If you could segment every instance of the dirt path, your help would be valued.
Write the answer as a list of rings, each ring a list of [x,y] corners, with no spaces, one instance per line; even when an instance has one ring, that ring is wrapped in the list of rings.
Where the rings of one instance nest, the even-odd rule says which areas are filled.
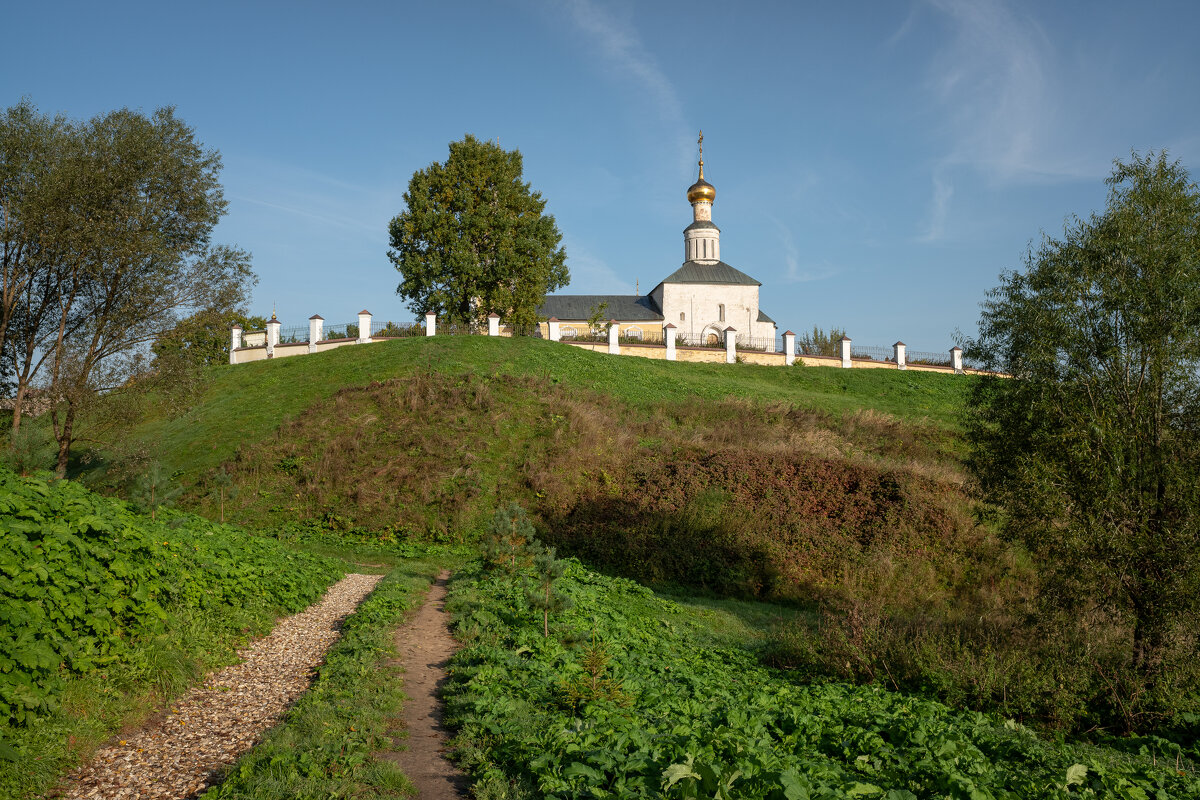
[[[404,748],[379,755],[396,763],[416,786],[418,800],[455,800],[469,796],[467,778],[447,760],[445,755],[448,733],[442,723],[441,705],[436,694],[446,678],[445,667],[457,646],[450,634],[444,608],[449,572],[444,570],[430,589],[425,601],[411,621],[398,629],[394,639],[404,671],[404,692],[410,699],[404,704],[403,723],[408,736],[396,742]]]
[[[239,654],[240,661],[207,677],[204,683],[171,704],[169,711],[147,726],[98,751],[90,762],[70,774],[58,790],[63,798],[189,798],[209,785],[219,769],[252,747],[266,730],[276,724],[291,703],[310,686],[314,668],[322,663],[326,651],[339,637],[341,623],[373,589],[382,576],[351,574],[330,588],[319,602],[304,611],[280,621],[269,635],[254,642]]]

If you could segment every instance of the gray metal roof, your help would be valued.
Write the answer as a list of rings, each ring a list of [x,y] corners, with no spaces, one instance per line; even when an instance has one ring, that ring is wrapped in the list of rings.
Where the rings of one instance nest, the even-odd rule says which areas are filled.
[[[768,316],[760,309],[758,313],[757,321],[760,322],[775,324],[775,320]]]
[[[708,263],[703,263],[695,261],[687,261],[680,268],[662,281],[662,283],[730,284],[735,285],[755,285],[762,286],[760,282],[724,262]]]
[[[720,231],[719,227],[710,221],[699,220],[701,221],[694,221],[683,230],[687,231],[699,229],[714,229]]]
[[[607,295],[548,295],[543,304],[538,310],[538,315],[546,318],[553,317],[565,321],[581,321],[589,319],[593,313],[592,309],[603,303],[608,304],[603,313],[603,320],[614,319],[621,321],[661,321],[663,316],[649,296]]]

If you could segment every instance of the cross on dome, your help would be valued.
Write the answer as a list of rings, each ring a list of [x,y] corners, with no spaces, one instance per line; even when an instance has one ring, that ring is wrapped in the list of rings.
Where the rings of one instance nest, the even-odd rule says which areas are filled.
[[[699,176],[697,182],[688,188],[687,196],[689,203],[694,205],[699,202],[706,203],[710,205],[715,201],[715,188],[704,179],[703,142],[703,134],[700,130],[698,141],[699,151]]]

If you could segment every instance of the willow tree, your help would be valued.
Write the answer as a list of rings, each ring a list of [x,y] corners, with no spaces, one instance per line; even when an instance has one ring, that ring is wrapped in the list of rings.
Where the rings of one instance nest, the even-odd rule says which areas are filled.
[[[450,143],[448,160],[414,172],[404,197],[406,208],[389,223],[390,247],[388,256],[403,277],[396,292],[409,301],[409,307],[419,316],[431,310],[451,322],[479,324],[493,311],[517,325],[537,322],[537,310],[547,294],[567,284],[569,276],[560,234],[553,216],[545,213],[546,200],[524,180],[521,152],[502,149],[498,144],[482,141],[469,134],[461,141]]]
[[[1200,610],[1200,192],[1180,164],[1161,154],[1135,155],[1127,162],[1115,161],[1106,210],[1068,223],[1062,239],[1047,238],[1028,254],[1024,270],[1006,274],[984,303],[978,339],[967,343],[971,357],[1012,377],[982,379],[975,387],[966,421],[972,448],[970,463],[988,496],[1005,510],[1004,530],[1032,552],[1046,581],[1046,597],[1062,612],[1098,607],[1128,633],[1129,666],[1152,686],[1166,658],[1187,659],[1195,655],[1196,638],[1189,626]]]

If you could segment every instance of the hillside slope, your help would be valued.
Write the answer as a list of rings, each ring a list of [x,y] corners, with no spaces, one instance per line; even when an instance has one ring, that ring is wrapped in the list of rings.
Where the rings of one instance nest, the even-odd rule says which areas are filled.
[[[216,368],[206,375],[201,395],[181,410],[173,400],[147,409],[147,416],[130,435],[149,444],[190,482],[200,473],[230,458],[238,445],[248,445],[268,437],[285,421],[342,389],[393,379],[404,379],[421,372],[494,378],[537,378],[572,389],[597,391],[636,407],[723,400],[730,397],[793,404],[840,414],[866,408],[908,419],[924,419],[941,428],[953,429],[967,380],[934,374],[877,370],[850,370],[672,363],[609,355],[531,338],[437,337],[404,339],[298,357]]]
[[[531,513],[540,539],[594,567],[663,588],[793,604],[803,617],[770,633],[772,664],[855,681],[875,681],[934,694],[959,706],[990,710],[1067,729],[1169,723],[1192,702],[1165,690],[1149,700],[1111,679],[1130,661],[1120,620],[1077,621],[1040,615],[1037,565],[992,533],[994,512],[973,500],[959,457],[964,447],[956,423],[973,378],[891,371],[686,364],[618,357],[540,340],[439,336],[343,349],[329,353],[214,370],[199,401],[172,414],[152,413],[128,437],[152,444],[188,488],[184,503],[210,516],[219,515],[218,478],[228,474],[234,493],[224,509],[237,522],[305,538],[372,540],[382,547],[393,541],[472,541],[497,508],[517,501]]]
[[[447,337],[401,341],[215,370],[201,401],[178,416],[149,418],[132,435],[155,444],[191,488],[189,504],[215,515],[214,470],[227,469],[238,491],[228,510],[240,522],[273,528],[294,523],[385,530],[395,537],[456,539],[479,529],[497,506],[517,500],[536,514],[547,540],[592,562],[652,582],[689,584],[742,595],[796,596],[838,580],[847,562],[869,551],[887,551],[889,560],[936,550],[964,553],[979,549],[957,459],[956,414],[967,379],[919,373],[668,363],[602,354],[537,340]]]

